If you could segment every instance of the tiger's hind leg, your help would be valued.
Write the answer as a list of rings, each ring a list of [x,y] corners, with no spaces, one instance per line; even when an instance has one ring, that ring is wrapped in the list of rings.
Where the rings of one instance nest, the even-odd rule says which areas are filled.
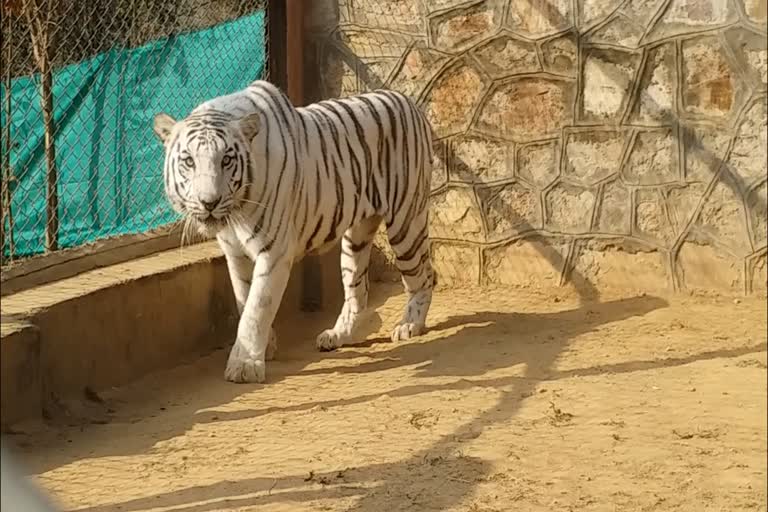
[[[341,244],[341,270],[345,299],[340,313],[333,328],[325,330],[317,337],[316,344],[319,350],[328,351],[339,347],[349,342],[361,314],[367,306],[369,287],[368,273],[371,250],[375,233],[381,221],[381,217],[371,217],[361,221],[359,224],[348,229],[343,236]]]
[[[406,220],[396,224],[388,224],[387,229],[389,241],[396,258],[396,265],[401,274],[404,286],[408,299],[402,318],[392,331],[391,337],[393,341],[405,340],[422,334],[425,330],[426,318],[431,304],[433,288],[436,284],[436,276],[431,264],[430,245],[428,231],[428,217],[426,209],[411,221]]]

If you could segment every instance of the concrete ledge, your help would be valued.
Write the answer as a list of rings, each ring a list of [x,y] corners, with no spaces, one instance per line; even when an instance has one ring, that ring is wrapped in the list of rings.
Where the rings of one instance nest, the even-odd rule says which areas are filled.
[[[0,307],[2,314],[2,340],[0,344],[0,361],[2,368],[2,400],[0,416],[4,425],[38,416],[49,406],[63,400],[82,399],[88,392],[126,384],[150,372],[170,367],[233,342],[238,317],[225,262],[215,241],[180,249],[176,248],[131,261],[81,273],[75,276],[5,296]],[[342,300],[337,249],[321,257],[322,276],[318,283],[324,290],[323,310],[339,308]],[[296,264],[277,318],[295,322],[301,299],[301,266]]]
[[[82,397],[85,389],[98,390],[127,383],[149,372],[177,364],[183,357],[208,351],[221,345],[232,336],[237,318],[225,263],[215,242],[182,249],[175,249],[136,260],[91,271],[4,297],[2,301],[3,329],[0,351],[2,366],[2,421],[4,425],[39,415],[50,400]]]
[[[50,398],[82,397],[86,387],[95,390],[126,383],[148,372],[177,363],[182,355],[209,350],[220,344],[236,323],[236,314],[226,273],[226,267],[215,244],[210,243],[184,249],[177,249],[89,272],[7,296],[2,299],[3,330],[0,352],[2,364],[2,423],[8,424],[40,414]]]
[[[42,386],[40,372],[40,342],[38,328],[26,322],[3,319],[0,341],[0,422],[4,425],[14,423],[23,419],[39,415],[41,408]]]

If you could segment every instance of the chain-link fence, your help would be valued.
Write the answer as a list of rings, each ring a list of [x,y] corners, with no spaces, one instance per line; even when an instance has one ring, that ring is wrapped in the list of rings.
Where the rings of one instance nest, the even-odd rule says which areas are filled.
[[[0,122],[2,149],[2,264],[26,257],[72,247],[114,236],[148,232],[177,221],[164,196],[162,176],[163,149],[152,132],[152,117],[160,111],[182,118],[201,101],[242,88],[255,79],[266,77],[267,0],[102,0],[91,2],[79,0],[2,0],[2,104]]]

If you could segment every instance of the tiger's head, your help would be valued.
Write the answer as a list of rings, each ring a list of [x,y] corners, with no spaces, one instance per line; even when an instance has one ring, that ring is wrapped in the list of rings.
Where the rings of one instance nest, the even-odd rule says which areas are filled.
[[[164,179],[166,195],[175,211],[184,216],[202,235],[211,236],[223,228],[234,213],[244,205],[250,167],[249,146],[261,127],[260,114],[254,113],[238,119],[226,113],[215,111],[201,111],[178,122],[166,113],[157,114],[154,119],[154,131],[165,147]]]

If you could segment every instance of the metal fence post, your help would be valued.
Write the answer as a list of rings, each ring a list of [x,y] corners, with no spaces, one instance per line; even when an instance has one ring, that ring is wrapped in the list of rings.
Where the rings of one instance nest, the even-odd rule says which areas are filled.
[[[304,12],[305,4],[304,0],[286,0],[286,91],[295,107],[305,104],[304,91]],[[308,255],[303,259],[301,267],[302,282],[301,309],[308,312],[322,309],[323,296],[322,291],[322,266],[319,256]]]

